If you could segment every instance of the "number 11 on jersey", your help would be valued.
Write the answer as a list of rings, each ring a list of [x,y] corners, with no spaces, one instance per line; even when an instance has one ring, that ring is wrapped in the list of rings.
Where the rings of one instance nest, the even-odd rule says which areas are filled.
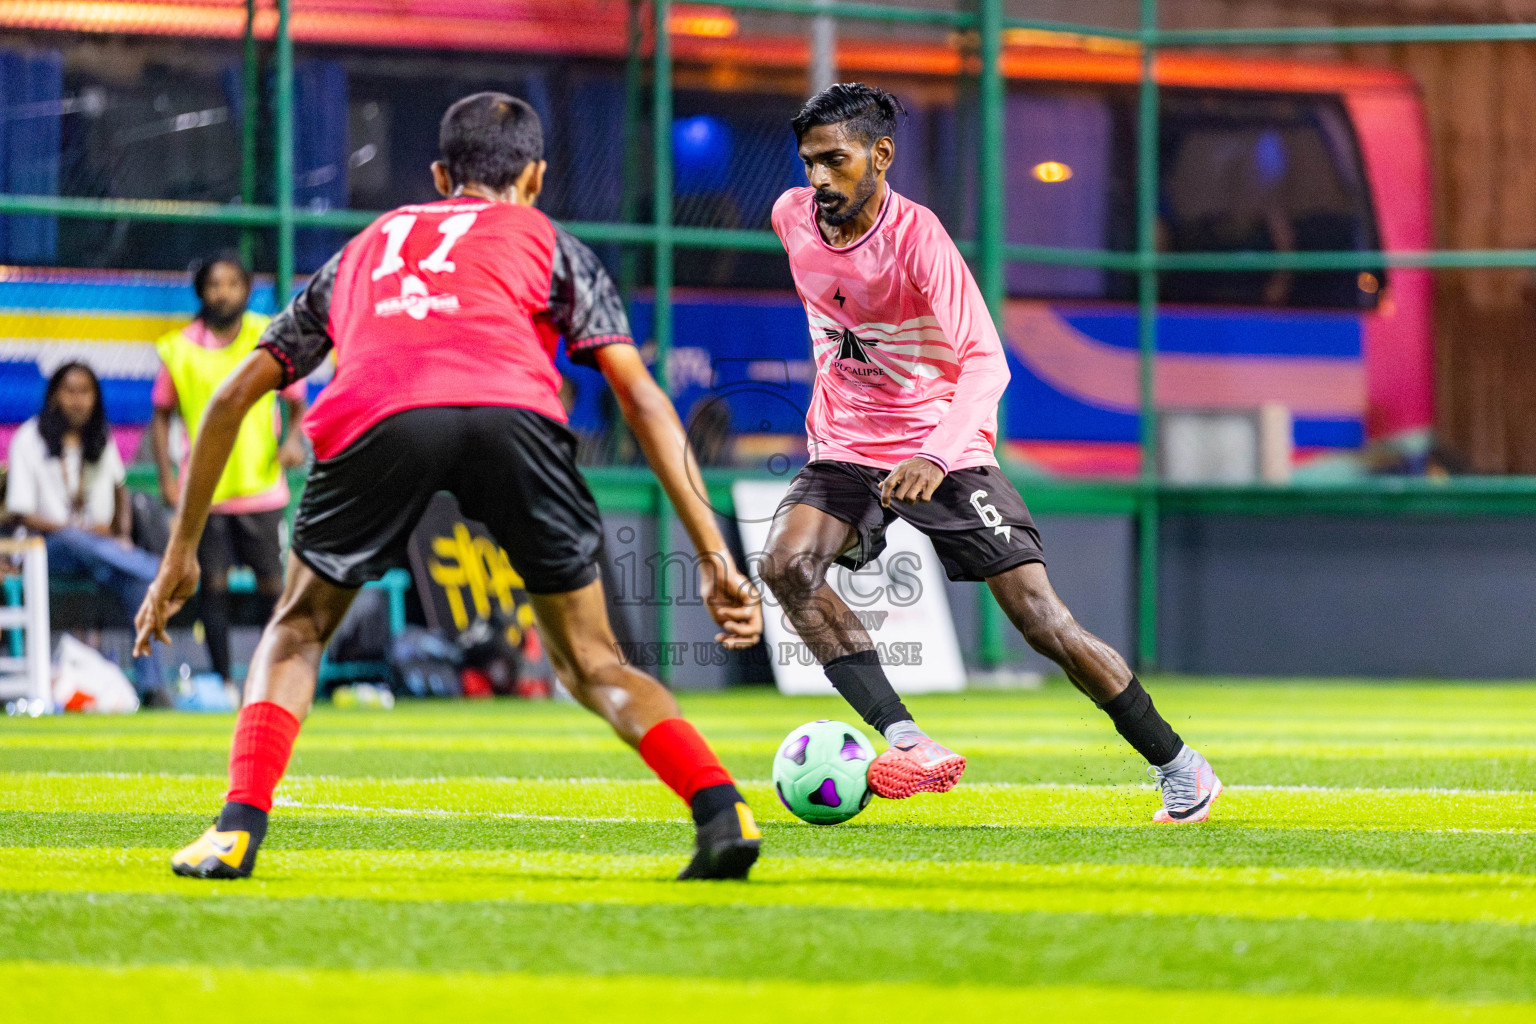
[[[434,273],[452,273],[457,267],[449,258],[452,247],[470,230],[478,215],[475,211],[453,215],[442,221],[437,230],[444,236],[431,254],[419,262],[417,269]],[[406,269],[406,263],[402,256],[403,246],[418,220],[416,215],[403,214],[394,217],[384,223],[379,230],[386,236],[385,250],[379,264],[371,273],[372,280],[376,281]]]

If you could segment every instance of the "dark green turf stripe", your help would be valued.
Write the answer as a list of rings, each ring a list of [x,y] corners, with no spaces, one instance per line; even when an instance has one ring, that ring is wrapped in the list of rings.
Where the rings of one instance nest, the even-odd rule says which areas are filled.
[[[268,901],[46,893],[0,895],[0,956],[98,964],[187,962],[217,965],[409,968],[423,970],[526,970],[544,973],[635,973],[837,981],[898,980],[953,984],[1100,984],[1244,991],[1372,994],[1457,999],[1536,999],[1536,928],[1493,925],[1230,920],[1221,918],[850,911],[844,909],[409,903],[318,900]]]
[[[765,825],[771,855],[912,860],[992,860],[1025,863],[1126,863],[1178,866],[1320,867],[1468,873],[1483,872],[1536,873],[1536,836],[1474,833],[1239,828],[1226,826],[1183,829],[1128,827],[996,829],[992,828],[847,825],[826,829]],[[685,850],[691,841],[691,828],[683,822],[583,823],[575,829],[569,823],[488,818],[381,816],[315,816],[287,814],[278,809],[266,849],[543,850],[616,854],[652,854]],[[208,826],[210,815],[0,812],[0,847],[178,848]]]
[[[640,759],[628,751],[523,753],[503,751],[473,752],[434,750],[426,740],[422,749],[305,752],[301,740],[290,767],[289,776],[318,775],[352,778],[426,778],[444,776],[496,776],[522,778],[590,778],[641,779],[653,777]],[[1224,781],[1235,784],[1536,790],[1536,757],[1527,758],[1412,759],[1408,758],[1232,757],[1217,763]],[[74,750],[63,747],[5,748],[0,741],[0,771],[224,774],[228,755],[221,750],[100,749]],[[1113,784],[1146,782],[1145,766],[1132,757],[1094,756],[1079,758],[1005,755],[973,758],[965,779],[970,782]],[[765,779],[770,772],[769,758],[723,757],[738,778]]]

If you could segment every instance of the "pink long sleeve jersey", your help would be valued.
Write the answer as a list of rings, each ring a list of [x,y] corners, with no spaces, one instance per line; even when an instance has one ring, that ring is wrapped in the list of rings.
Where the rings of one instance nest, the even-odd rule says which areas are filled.
[[[775,204],[771,221],[787,252],[797,290],[806,310],[817,373],[806,426],[811,461],[838,461],[889,469],[908,457],[921,456],[948,470],[995,464],[996,409],[1010,377],[1000,340],[977,284],[946,231],[932,212],[888,189],[874,226],[852,246],[833,248],[818,229],[811,187],[787,191]]]

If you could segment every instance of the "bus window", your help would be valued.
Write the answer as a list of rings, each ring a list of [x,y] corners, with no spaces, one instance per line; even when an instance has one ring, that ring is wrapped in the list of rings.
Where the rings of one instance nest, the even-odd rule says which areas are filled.
[[[1007,101],[1006,172],[1006,238],[1009,243],[1096,249],[1109,248],[1110,206],[1114,134],[1111,107],[1103,92],[1083,90],[1038,91],[1013,90]],[[1097,298],[1105,296],[1106,274],[1101,268],[1011,263],[1007,270],[1007,284],[1010,294],[1046,297]]]
[[[1378,247],[1373,211],[1352,128],[1340,101],[1332,96],[1286,96],[1169,90],[1163,99],[1160,128],[1162,186],[1159,201],[1159,246],[1171,252],[1244,251],[1372,250]],[[1313,272],[1168,273],[1161,277],[1162,299],[1179,302],[1323,308],[1374,308],[1382,278],[1381,267],[1363,265],[1345,270]]]

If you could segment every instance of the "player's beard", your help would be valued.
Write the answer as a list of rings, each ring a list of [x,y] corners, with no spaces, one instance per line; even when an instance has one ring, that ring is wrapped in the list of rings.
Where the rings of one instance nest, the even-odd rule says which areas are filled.
[[[228,330],[240,322],[245,312],[244,308],[228,309],[211,307],[204,305],[200,311],[199,317],[210,330],[219,331]]]
[[[841,193],[818,189],[815,195],[821,220],[829,227],[840,227],[859,216],[879,186],[872,160],[867,166],[866,173],[856,186],[845,207],[836,213],[830,212],[820,205],[823,199],[844,198]]]

